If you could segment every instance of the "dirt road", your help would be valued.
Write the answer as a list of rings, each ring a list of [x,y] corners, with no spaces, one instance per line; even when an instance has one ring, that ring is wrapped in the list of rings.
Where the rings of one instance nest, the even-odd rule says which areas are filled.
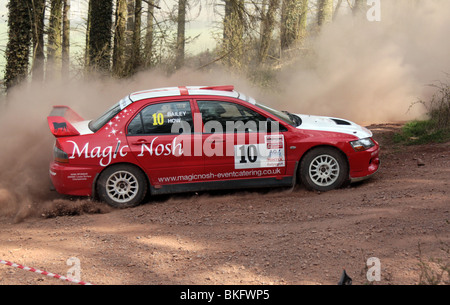
[[[307,192],[301,185],[291,191],[283,189],[237,192],[207,193],[159,197],[154,201],[132,209],[112,210],[101,204],[82,199],[57,198],[50,202],[42,203],[45,209],[18,222],[16,217],[9,215],[0,216],[0,259],[64,275],[73,267],[66,264],[68,259],[74,257],[79,260],[82,280],[97,284],[274,284],[337,284],[344,267],[355,284],[368,284],[366,261],[372,257],[378,258],[381,266],[380,281],[373,284],[418,284],[424,269],[434,275],[441,273],[441,265],[450,263],[450,144],[403,147],[392,144],[390,135],[399,125],[375,125],[370,127],[383,147],[382,167],[377,175],[368,181],[342,189],[326,193]],[[66,285],[66,282],[0,264],[0,284],[33,284]]]

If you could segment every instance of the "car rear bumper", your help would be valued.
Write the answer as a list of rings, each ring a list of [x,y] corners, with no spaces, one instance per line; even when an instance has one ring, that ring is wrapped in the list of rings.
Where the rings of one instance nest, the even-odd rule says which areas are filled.
[[[94,169],[87,167],[75,167],[63,164],[54,161],[50,164],[49,173],[50,177],[54,190],[61,194],[77,196],[92,196],[92,186],[96,176],[96,172]]]

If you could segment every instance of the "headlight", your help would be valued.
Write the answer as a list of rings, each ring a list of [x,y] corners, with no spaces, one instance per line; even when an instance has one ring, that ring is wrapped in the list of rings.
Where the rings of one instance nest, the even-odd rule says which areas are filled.
[[[375,146],[375,144],[372,140],[371,138],[364,138],[366,139],[362,139],[355,141],[350,142],[350,143],[355,151],[358,152],[367,150]]]

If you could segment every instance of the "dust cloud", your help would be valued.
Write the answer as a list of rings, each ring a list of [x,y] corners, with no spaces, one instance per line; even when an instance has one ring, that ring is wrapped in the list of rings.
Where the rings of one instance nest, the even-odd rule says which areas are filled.
[[[32,216],[52,215],[57,211],[63,211],[67,215],[69,210],[76,211],[89,211],[85,207],[90,199],[61,199],[62,196],[50,191],[49,164],[52,158],[52,153],[54,138],[49,129],[47,122],[47,116],[51,112],[53,105],[66,105],[70,107],[86,119],[92,119],[98,116],[122,98],[132,92],[153,88],[171,86],[209,84],[230,84],[236,82],[236,78],[219,71],[208,73],[197,73],[190,71],[181,71],[174,75],[165,77],[162,72],[155,71],[141,73],[130,79],[126,80],[107,79],[99,77],[92,77],[82,80],[74,80],[67,82],[60,80],[39,83],[33,82],[21,85],[11,90],[6,99],[0,103],[0,130],[2,130],[2,142],[0,152],[0,216],[12,217],[16,223]],[[108,210],[106,205],[98,210],[92,209],[98,211]],[[246,80],[242,80],[237,83],[244,84]]]
[[[289,108],[292,112],[342,117],[363,124],[402,121],[419,118],[424,115],[424,109],[418,104],[412,105],[419,100],[428,101],[435,91],[428,85],[447,78],[445,74],[450,72],[450,41],[447,36],[450,26],[450,0],[412,1],[407,0],[385,1],[381,0],[381,22],[369,22],[365,17],[358,19],[348,15],[343,16],[324,28],[318,38],[308,42],[307,48],[313,52],[304,56],[279,73],[280,92],[279,99],[281,108]]]
[[[450,71],[450,42],[447,38],[450,27],[450,1],[382,1],[382,22],[371,22],[344,17],[323,28],[321,34],[308,42],[308,53],[288,65],[282,66],[276,74],[275,90],[263,90],[244,78],[220,69],[214,69],[208,72],[202,71],[182,70],[170,76],[158,71],[143,72],[130,79],[120,80],[97,78],[66,81],[59,80],[24,84],[13,89],[5,100],[0,101],[0,128],[2,135],[0,154],[0,216],[7,216],[19,221],[31,216],[52,215],[49,209],[84,212],[89,201],[82,199],[75,201],[63,198],[50,190],[48,166],[51,159],[54,139],[48,128],[46,118],[54,105],[68,105],[88,120],[96,117],[116,102],[131,92],[157,87],[199,85],[235,85],[236,89],[254,97],[263,103],[281,110],[307,114],[325,115],[345,118],[362,124],[401,121],[424,116],[424,110],[418,106],[410,107],[416,100],[428,100],[434,91],[427,85],[442,78],[445,73]]]

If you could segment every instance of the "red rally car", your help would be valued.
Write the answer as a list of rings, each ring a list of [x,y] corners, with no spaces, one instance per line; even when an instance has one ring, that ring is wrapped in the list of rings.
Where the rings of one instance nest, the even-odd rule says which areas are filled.
[[[328,191],[339,187],[348,181],[353,182],[367,178],[376,173],[379,167],[379,146],[368,129],[346,120],[335,118],[295,114],[270,108],[234,90],[234,86],[218,86],[214,87],[176,87],[155,89],[133,93],[121,100],[97,119],[86,121],[67,106],[55,106],[48,118],[49,127],[56,139],[54,147],[54,159],[50,165],[50,175],[54,188],[61,194],[96,197],[114,207],[122,208],[135,206],[141,203],[147,195],[207,190],[259,187],[292,186],[301,181],[309,190]]]

